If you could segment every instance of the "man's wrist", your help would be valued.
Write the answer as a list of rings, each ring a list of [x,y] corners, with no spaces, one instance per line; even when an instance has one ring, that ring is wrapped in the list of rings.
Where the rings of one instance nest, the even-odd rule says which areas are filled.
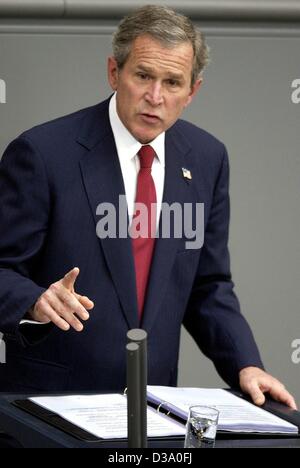
[[[32,306],[26,313],[23,319],[26,320],[32,320],[34,319],[33,314],[34,310],[34,306]]]

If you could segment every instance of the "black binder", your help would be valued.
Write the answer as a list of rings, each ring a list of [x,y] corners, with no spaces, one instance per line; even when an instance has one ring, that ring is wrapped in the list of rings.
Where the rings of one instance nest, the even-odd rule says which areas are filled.
[[[24,399],[20,400],[16,400],[12,402],[13,405],[36,417],[50,425],[79,440],[87,442],[97,442],[105,440],[96,437],[96,436],[66,420],[57,414],[50,411],[44,408],[28,399]],[[263,409],[285,420],[298,427],[298,434],[293,433],[289,434],[257,433],[232,432],[228,431],[217,431],[217,439],[232,439],[275,438],[291,438],[300,437],[300,412],[291,410],[290,408],[276,402],[268,400],[263,407]],[[150,439],[162,439],[183,440],[183,436],[170,436],[166,437],[156,437]],[[236,391],[229,391],[232,393],[246,400],[250,401],[248,397]],[[164,412],[164,408],[162,406],[159,411]],[[180,422],[185,423],[182,419]],[[104,439],[108,441],[112,439]],[[126,439],[118,439],[121,441]]]
[[[50,425],[74,437],[79,440],[87,442],[98,442],[103,439],[96,438],[96,436],[90,433],[71,423],[60,416],[40,406],[28,399],[21,400],[16,400],[12,402],[13,405],[40,419]]]
[[[58,414],[54,413],[49,410],[44,408],[28,399],[23,399],[21,400],[15,400],[11,402],[12,405],[24,411],[29,414],[34,416],[50,425],[79,440],[84,442],[93,443],[104,441],[109,442],[117,439],[107,439],[99,438],[87,431],[66,420]],[[151,437],[151,440],[183,440],[183,436],[171,436],[169,437]],[[118,438],[119,441],[127,441],[127,439],[122,438]]]

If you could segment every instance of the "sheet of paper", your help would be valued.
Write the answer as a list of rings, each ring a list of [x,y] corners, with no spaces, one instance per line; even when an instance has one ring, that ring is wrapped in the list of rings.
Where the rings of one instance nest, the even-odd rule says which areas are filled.
[[[157,401],[163,401],[171,403],[172,407],[179,408],[177,414],[187,418],[189,407],[195,405],[213,406],[220,411],[219,423],[218,428],[224,430],[250,432],[290,433],[298,433],[298,428],[282,419],[242,399],[237,397],[222,389],[186,388],[163,387],[157,386],[148,386],[148,393],[154,396]]]
[[[43,407],[59,415],[70,422],[100,438],[106,439],[115,438],[127,438],[127,398],[119,394],[107,394],[105,395],[79,395],[56,397],[39,397],[31,398],[30,400]],[[161,415],[152,409],[148,409],[147,417],[148,433],[148,437],[160,436],[181,435],[185,435],[185,426],[176,422],[169,418]]]

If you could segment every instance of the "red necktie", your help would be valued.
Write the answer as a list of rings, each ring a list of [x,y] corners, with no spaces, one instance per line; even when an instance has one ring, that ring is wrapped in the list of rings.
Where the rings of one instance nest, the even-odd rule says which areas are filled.
[[[142,203],[147,209],[147,215],[144,210],[140,211],[136,205],[135,210],[134,217],[139,216],[140,223],[138,225],[141,232],[140,236],[132,239],[136,276],[136,281],[139,318],[140,320],[142,316],[145,298],[149,275],[155,241],[156,224],[156,194],[155,185],[151,173],[152,164],[156,153],[151,146],[147,145],[142,147],[138,154],[140,161],[140,170],[138,174],[136,196],[135,203]],[[151,204],[155,204],[151,209]]]

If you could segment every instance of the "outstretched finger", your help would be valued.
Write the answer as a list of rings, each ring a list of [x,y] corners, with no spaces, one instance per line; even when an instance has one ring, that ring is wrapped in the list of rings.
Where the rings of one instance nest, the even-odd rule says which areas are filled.
[[[295,401],[292,395],[283,387],[278,387],[270,389],[270,394],[272,398],[284,404],[285,404],[295,410],[297,410],[297,406]]]
[[[70,291],[73,291],[74,289],[74,285],[78,276],[80,271],[78,267],[75,267],[66,274],[62,280],[62,283],[64,287]]]

